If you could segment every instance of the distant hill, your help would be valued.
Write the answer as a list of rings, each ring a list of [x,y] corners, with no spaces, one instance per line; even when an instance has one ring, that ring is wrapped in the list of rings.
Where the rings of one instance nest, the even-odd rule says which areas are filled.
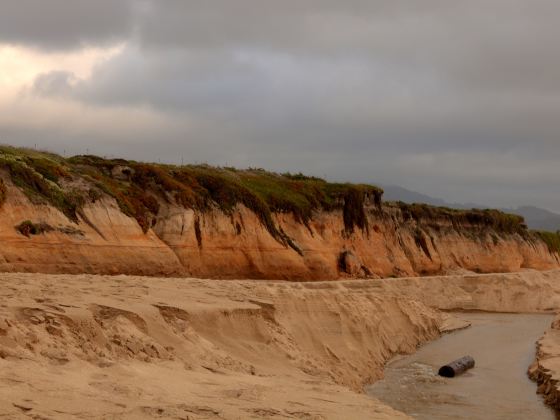
[[[532,206],[523,206],[516,209],[504,209],[505,211],[518,214],[524,217],[528,225],[532,229],[536,229],[552,231],[560,230],[560,214],[555,213],[547,210]]]
[[[386,201],[402,201],[406,203],[423,203],[432,205],[437,206],[448,206],[449,204],[444,200],[419,193],[397,186],[387,186],[383,185],[382,187],[384,190],[383,199]]]
[[[449,203],[442,199],[415,192],[398,186],[393,186],[383,185],[384,192],[384,199],[387,201],[402,201],[406,203],[424,203],[436,206],[442,206],[460,209],[485,208],[488,206],[472,203]],[[529,228],[537,230],[555,231],[560,230],[560,215],[551,211],[533,206],[522,206],[517,208],[508,208],[500,209],[506,212],[520,215],[524,217]]]
[[[560,234],[528,231],[521,216],[506,214],[496,209],[449,210],[443,207],[382,201],[382,189],[374,185],[335,183],[297,173],[276,173],[257,168],[241,169],[203,165],[169,165],[84,155],[67,158],[51,153],[0,145],[0,272],[37,272],[77,274],[123,274],[127,275],[305,281],[407,276],[436,275],[463,269],[479,272],[514,271],[519,269],[519,261],[526,261],[526,268],[559,268]],[[454,230],[437,228],[450,225],[456,226]],[[424,196],[408,199],[427,200]],[[434,255],[441,264],[434,264]]]

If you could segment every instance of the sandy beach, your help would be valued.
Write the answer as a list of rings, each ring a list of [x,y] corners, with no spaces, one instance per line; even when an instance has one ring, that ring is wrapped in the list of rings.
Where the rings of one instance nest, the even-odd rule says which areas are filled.
[[[0,275],[0,410],[7,418],[106,419],[171,418],[193,419],[204,418],[291,418],[314,419],[371,418],[407,418],[386,405],[363,394],[364,386],[382,377],[385,362],[397,354],[412,354],[419,345],[438,338],[442,332],[465,326],[462,322],[439,310],[437,301],[426,297],[433,296],[451,306],[470,309],[509,310],[523,289],[530,288],[535,298],[519,309],[542,313],[558,306],[557,297],[549,292],[557,287],[554,281],[560,273],[527,272],[519,274],[477,276],[477,287],[465,276],[314,283],[261,282],[257,281],[210,281],[191,279],[166,279],[120,276],[6,274]],[[445,297],[437,290],[443,281],[449,285]]]

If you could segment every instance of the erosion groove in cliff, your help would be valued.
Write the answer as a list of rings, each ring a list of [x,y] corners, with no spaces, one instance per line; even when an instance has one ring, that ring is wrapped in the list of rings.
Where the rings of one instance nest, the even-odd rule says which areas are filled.
[[[429,206],[382,202],[382,190],[374,186],[329,183],[321,179],[297,174],[276,174],[257,169],[216,168],[204,165],[170,166],[85,156],[66,159],[56,155],[0,146],[0,235],[3,245],[0,255],[0,270],[59,273],[85,273],[309,280],[443,274],[459,269],[481,272],[511,272],[526,268],[551,269],[560,266],[556,234],[528,231],[521,217],[492,210],[463,211]]]

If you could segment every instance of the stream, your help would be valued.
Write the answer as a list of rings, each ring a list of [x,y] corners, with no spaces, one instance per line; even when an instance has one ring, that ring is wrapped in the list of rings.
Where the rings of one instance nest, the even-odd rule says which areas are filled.
[[[473,323],[470,328],[449,334],[420,348],[415,354],[394,360],[385,368],[385,378],[365,388],[367,393],[398,410],[418,419],[544,419],[557,419],[555,412],[544,404],[543,399],[536,393],[537,385],[528,378],[526,371],[535,357],[535,344],[553,320],[553,316],[545,315],[521,314],[461,313],[455,316]],[[475,368],[456,378],[442,378],[437,375],[438,367],[466,355],[471,355],[476,361]]]

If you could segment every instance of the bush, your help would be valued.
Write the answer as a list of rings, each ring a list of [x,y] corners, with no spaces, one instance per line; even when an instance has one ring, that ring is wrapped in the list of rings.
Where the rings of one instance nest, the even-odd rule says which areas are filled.
[[[546,244],[548,248],[551,253],[556,253],[560,255],[560,231],[555,232],[541,231],[536,231],[532,232],[537,236],[537,238],[541,240]]]
[[[46,202],[57,208],[74,222],[78,222],[77,211],[83,203],[83,198],[80,192],[76,190],[66,192],[58,185],[54,181],[49,180],[24,160],[20,159],[5,159],[0,158],[0,162],[9,172],[13,183],[23,191],[32,202],[43,204],[42,203]],[[34,160],[27,160],[31,163],[40,161],[39,158]]]
[[[91,202],[94,203],[98,200],[101,199],[102,195],[100,191],[99,190],[94,188],[90,188],[88,191],[88,196]]]
[[[48,203],[61,211],[75,223],[86,201],[95,202],[104,193],[114,198],[123,213],[136,219],[145,232],[152,226],[163,202],[172,203],[201,212],[216,208],[227,214],[232,212],[237,205],[243,205],[255,214],[266,229],[280,242],[290,246],[290,240],[276,225],[272,216],[276,213],[290,213],[298,221],[308,226],[316,211],[342,211],[345,231],[349,235],[357,229],[369,231],[367,209],[380,207],[383,190],[373,185],[330,183],[320,178],[297,173],[278,174],[258,168],[242,170],[198,165],[173,166],[142,163],[120,159],[105,159],[94,156],[78,156],[68,159],[44,152],[0,146],[0,166],[8,170],[14,184],[24,192],[33,202]],[[461,210],[417,204],[396,203],[404,219],[438,227],[443,219],[456,227],[489,228],[498,233],[516,233],[527,236],[528,231],[522,217],[493,210]],[[130,172],[128,177],[113,177],[113,169],[123,165]],[[0,205],[5,199],[6,187],[0,182]],[[544,233],[543,241],[554,244],[554,237]]]
[[[445,207],[439,207],[416,203],[412,204],[397,202],[396,205],[400,210],[405,221],[410,220],[427,224],[434,223],[442,220],[446,220],[456,227],[472,225],[472,226],[484,228],[492,228],[498,232],[511,234],[516,233],[523,234],[527,234],[527,228],[523,216],[505,213],[498,210],[488,209],[483,210],[477,209],[465,210],[453,209]]]
[[[49,159],[43,158],[37,158],[29,157],[26,159],[26,163],[45,178],[53,182],[58,183],[60,178],[70,178],[70,175],[65,168],[56,162]]]
[[[216,207],[227,214],[232,212],[237,205],[243,205],[253,212],[268,231],[279,241],[290,246],[289,238],[277,228],[273,218],[273,213],[290,213],[298,221],[308,226],[314,212],[322,210],[342,210],[346,232],[352,233],[356,228],[367,231],[368,225],[365,208],[371,205],[380,206],[383,191],[375,186],[329,183],[322,179],[301,174],[280,174],[267,172],[260,168],[243,170],[211,167],[207,165],[187,165],[179,167],[168,165],[159,165],[114,159],[105,159],[93,156],[78,156],[68,159],[28,150],[11,148],[0,149],[0,161],[10,172],[13,182],[35,202],[47,202],[63,211],[69,219],[76,221],[87,199],[94,202],[99,199],[102,192],[114,198],[124,214],[135,218],[144,231],[148,230],[158,213],[161,201],[173,203],[202,212]],[[74,178],[85,180],[91,185],[82,191],[68,188]],[[118,166],[124,166],[131,171],[128,177],[113,176],[113,169]]]
[[[35,224],[28,220],[21,223],[14,228],[23,235],[29,237],[32,235],[37,235],[46,233],[55,230],[49,224],[43,223]]]

